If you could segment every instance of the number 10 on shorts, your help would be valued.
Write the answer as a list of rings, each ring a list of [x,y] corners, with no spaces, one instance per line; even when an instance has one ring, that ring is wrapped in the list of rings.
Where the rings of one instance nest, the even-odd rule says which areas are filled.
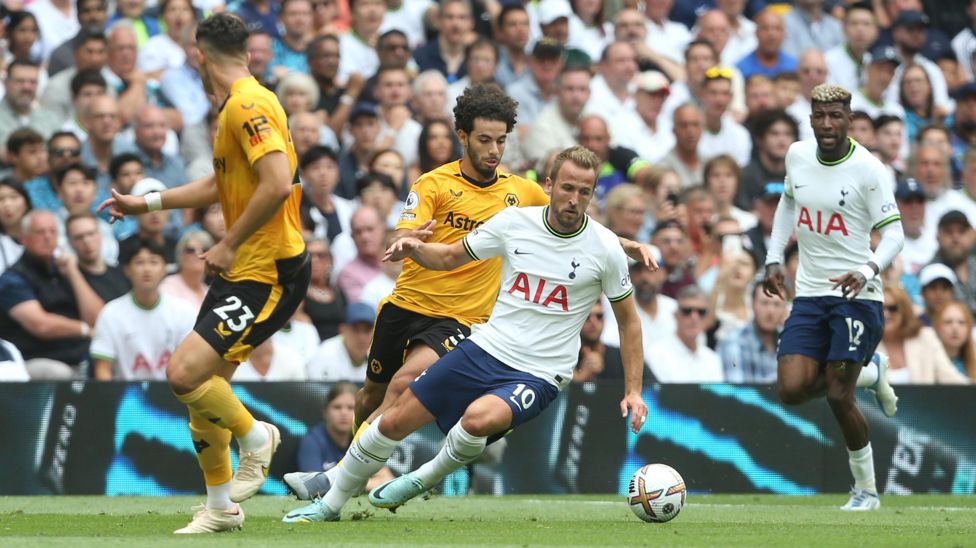
[[[512,395],[509,399],[521,410],[523,411],[532,406],[536,399],[536,395],[532,389],[526,388],[526,384],[518,383]]]
[[[849,351],[856,351],[861,344],[861,338],[864,332],[864,325],[862,321],[848,317],[845,318],[849,332]]]

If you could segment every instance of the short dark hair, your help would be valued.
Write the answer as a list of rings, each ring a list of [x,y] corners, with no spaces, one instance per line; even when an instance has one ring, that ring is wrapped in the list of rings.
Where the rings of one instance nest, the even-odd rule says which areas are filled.
[[[24,146],[36,144],[44,144],[44,139],[42,135],[30,127],[22,127],[12,132],[8,137],[6,144],[7,149],[9,153],[14,155],[19,154],[21,150]]]
[[[378,44],[383,42],[387,39],[394,36],[403,38],[408,39],[405,33],[397,29],[390,29],[380,35],[377,42]]]
[[[307,150],[301,157],[300,162],[300,168],[305,169],[310,165],[324,158],[328,158],[338,163],[338,154],[331,148],[324,145],[314,145]]]
[[[311,56],[321,44],[327,41],[332,41],[339,45],[339,38],[333,34],[325,33],[327,34],[322,34],[315,37],[308,43],[305,52],[305,56]],[[268,34],[262,31],[261,33]]]
[[[363,176],[356,181],[356,195],[360,197],[365,189],[374,183],[379,183],[395,194],[397,193],[397,188],[395,183],[391,177],[385,173],[371,172]]]
[[[108,86],[106,80],[99,70],[95,69],[78,71],[72,78],[70,84],[72,100],[76,98],[84,87],[92,85],[101,87],[103,90],[107,90]]]
[[[493,41],[483,36],[480,36],[464,48],[465,57],[465,63],[467,63],[472,52],[476,49],[481,49],[483,48],[491,50],[497,63],[499,59],[499,52],[497,47]]]
[[[12,73],[15,68],[22,67],[30,67],[35,69],[40,70],[40,66],[38,63],[31,61],[27,59],[19,58],[21,59],[15,59],[7,65],[7,73],[8,77]],[[8,29],[10,28],[8,25]]]
[[[795,141],[798,138],[799,128],[797,121],[788,113],[785,110],[779,109],[769,111],[760,113],[757,117],[754,127],[754,133],[757,138],[763,137],[771,130],[772,126],[778,123],[784,123],[788,125],[792,133]]]
[[[138,163],[142,166],[142,161],[139,156],[134,153],[123,153],[113,156],[109,165],[109,172],[110,176],[113,181],[118,178],[119,173],[123,166],[129,163],[134,162]]]
[[[472,131],[476,118],[505,122],[508,133],[512,131],[516,123],[518,102],[511,98],[497,84],[483,83],[469,87],[458,97],[457,102],[453,110],[455,117],[455,127],[468,133]]]
[[[921,143],[923,139],[923,135],[930,132],[939,132],[944,134],[947,139],[951,139],[950,131],[947,127],[938,125],[928,125],[918,130],[916,140]]]
[[[904,121],[900,118],[896,116],[892,115],[879,115],[874,121],[874,126],[876,131],[880,130],[884,126],[895,122],[904,124]]]
[[[869,122],[873,127],[874,123],[874,119],[866,112],[861,110],[856,110],[851,113],[852,120],[860,120]]]
[[[152,254],[161,257],[166,263],[166,254],[163,245],[158,243],[154,240],[136,237],[132,239],[132,242],[125,245],[120,245],[119,259],[119,263],[123,265],[129,265],[135,257],[141,250],[147,250]]]
[[[11,177],[0,180],[0,187],[8,187],[17,193],[25,200],[26,208],[25,214],[33,209],[32,203],[29,195],[21,183],[16,181]],[[0,234],[5,234],[4,228],[0,225]]]
[[[210,16],[197,26],[196,35],[198,45],[203,49],[212,51],[224,56],[246,58],[247,52],[247,41],[249,34],[246,24],[236,15],[228,13],[219,13]]]
[[[107,45],[107,38],[104,32],[100,29],[96,27],[83,27],[78,33],[73,47],[73,51],[77,51],[86,43],[90,41],[99,41]]]
[[[684,61],[687,63],[691,49],[697,46],[703,46],[709,49],[715,59],[719,60],[719,55],[714,45],[711,41],[701,38],[690,41],[684,51]]]
[[[66,166],[56,172],[54,178],[55,188],[60,188],[66,175],[74,171],[80,172],[84,176],[85,180],[90,180],[94,183],[96,181],[97,175],[96,170],[93,168],[80,163],[74,163]]]
[[[80,145],[82,144],[81,141],[76,134],[70,131],[66,130],[61,130],[52,134],[47,140],[47,148],[49,152],[52,150],[53,144],[57,139],[64,138],[71,138]]]
[[[70,226],[75,222],[79,220],[85,219],[89,219],[97,223],[98,219],[92,212],[88,211],[82,211],[75,213],[71,214],[65,221],[64,226],[66,234],[70,230]]]
[[[519,3],[514,4],[508,4],[503,7],[499,13],[497,17],[497,25],[499,28],[503,26],[506,18],[510,14],[514,12],[519,12],[528,13],[524,6]]]

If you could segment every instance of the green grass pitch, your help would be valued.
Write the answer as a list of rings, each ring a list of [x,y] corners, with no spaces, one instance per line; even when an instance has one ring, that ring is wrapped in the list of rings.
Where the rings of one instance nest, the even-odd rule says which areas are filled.
[[[836,508],[847,500],[845,495],[802,497],[692,494],[680,515],[668,524],[645,524],[634,517],[620,496],[577,496],[435,497],[428,501],[413,501],[394,514],[371,508],[363,497],[351,500],[339,523],[282,524],[279,517],[300,504],[287,497],[257,497],[244,504],[247,520],[243,531],[178,539],[170,532],[188,522],[191,506],[202,502],[203,497],[136,498],[120,497],[0,497],[0,546],[128,546],[137,547],[153,545],[234,546],[341,545],[361,547],[375,545],[506,546],[548,545],[651,546],[925,546],[976,546],[976,497],[932,496],[882,497],[882,510],[863,514],[843,513]]]

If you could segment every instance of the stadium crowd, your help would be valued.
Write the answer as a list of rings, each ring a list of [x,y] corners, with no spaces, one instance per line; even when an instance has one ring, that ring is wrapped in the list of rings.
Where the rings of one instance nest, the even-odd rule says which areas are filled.
[[[312,265],[312,283],[294,319],[239,367],[235,380],[363,380],[376,307],[392,289],[401,265],[381,262],[415,177],[461,156],[451,112],[465,86],[493,81],[519,102],[518,124],[507,140],[503,169],[544,183],[553,154],[577,143],[592,149],[604,163],[590,214],[622,237],[652,243],[663,270],[630,269],[644,335],[645,382],[773,382],[776,375],[776,343],[790,303],[765,295],[757,284],[785,175],[785,155],[792,142],[810,137],[810,90],[827,81],[853,91],[851,136],[878,156],[890,169],[907,241],[898,262],[884,272],[886,325],[881,350],[891,357],[890,379],[896,383],[963,383],[976,381],[973,318],[976,308],[976,1],[796,0],[791,5],[755,0],[440,0],[117,0],[4,0],[0,22],[0,160],[0,380],[93,378],[103,380],[164,379],[167,357],[192,326],[208,285],[201,256],[225,231],[219,204],[198,211],[153,212],[112,224],[94,210],[112,191],[142,196],[210,174],[216,115],[196,69],[195,23],[210,12],[231,11],[249,25],[250,71],[276,93],[288,115],[303,188],[302,218]],[[595,306],[584,328],[576,381],[622,377],[617,328],[605,300]],[[797,230],[836,231],[828,220],[808,219]],[[799,258],[794,244],[787,252],[787,271],[794,274]]]

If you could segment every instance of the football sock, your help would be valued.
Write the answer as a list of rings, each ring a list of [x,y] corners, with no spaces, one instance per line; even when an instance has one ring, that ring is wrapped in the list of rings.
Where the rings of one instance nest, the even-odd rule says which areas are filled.
[[[859,374],[856,384],[857,387],[862,388],[868,388],[874,386],[877,382],[879,378],[879,366],[872,360],[863,366]]]
[[[203,473],[208,489],[208,506],[210,501],[209,490],[211,486],[229,485],[232,475],[232,469],[230,453],[230,443],[231,433],[200,414],[194,409],[190,407],[190,418],[189,427],[198,462]],[[226,503],[230,504],[229,491]]]
[[[382,417],[378,417],[360,436],[356,441],[352,443],[343,461],[344,465],[340,468],[330,489],[324,496],[322,500],[332,511],[339,511],[349,499],[359,491],[371,477],[381,469],[392,454],[398,443],[381,434],[378,428]]]
[[[848,449],[850,469],[855,480],[855,488],[872,490],[870,491],[876,491],[875,475],[874,470],[872,448],[870,442],[864,447],[857,450],[852,450]]]
[[[219,485],[207,485],[207,501],[206,508],[228,510],[233,508],[234,504],[230,498],[231,483],[229,481]]]
[[[443,446],[435,457],[417,469],[414,474],[422,481],[424,486],[428,488],[435,485],[450,473],[476,460],[483,452],[486,446],[486,437],[473,436],[464,429],[459,421],[449,432]]]
[[[359,438],[366,430],[370,425],[369,421],[365,421],[359,425],[354,434],[352,440],[350,444],[355,443]],[[340,462],[341,464],[341,459]]]
[[[325,471],[324,473],[332,486],[335,483],[339,470],[342,460],[340,460],[335,466]]]
[[[236,438],[240,439],[251,431],[255,421],[253,417],[234,394],[226,380],[219,376],[213,376],[196,389],[186,394],[176,394],[177,399],[208,420],[230,431]],[[264,432],[265,438],[268,433]]]
[[[259,421],[252,421],[252,425],[250,429],[244,436],[237,438],[240,449],[243,452],[249,451],[254,452],[264,448],[270,441],[270,434],[265,424]]]

